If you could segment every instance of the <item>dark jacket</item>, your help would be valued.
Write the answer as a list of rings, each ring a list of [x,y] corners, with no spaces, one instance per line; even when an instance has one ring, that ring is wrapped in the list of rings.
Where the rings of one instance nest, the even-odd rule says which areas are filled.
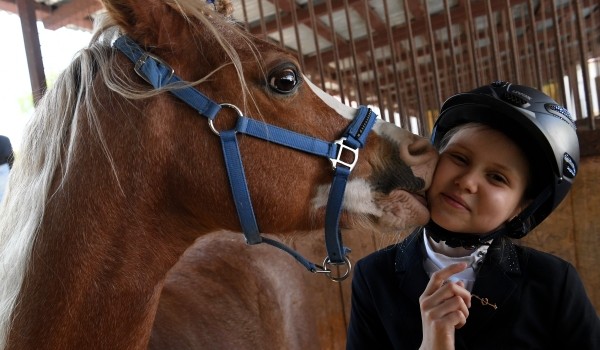
[[[1,135],[0,136],[0,165],[2,165],[8,163],[11,168],[12,168],[13,160],[13,151],[11,143],[9,138],[5,136]]]
[[[517,245],[505,239],[497,239],[491,246],[479,271],[471,294],[488,299],[488,306],[473,297],[466,325],[455,332],[457,349],[600,349],[600,320],[584,289],[583,285],[574,267],[569,263],[552,255]],[[352,283],[352,307],[346,349],[418,349],[422,340],[422,330],[419,299],[427,284],[429,279],[423,267],[424,249],[422,230],[417,230],[401,243],[375,252],[357,262]]]

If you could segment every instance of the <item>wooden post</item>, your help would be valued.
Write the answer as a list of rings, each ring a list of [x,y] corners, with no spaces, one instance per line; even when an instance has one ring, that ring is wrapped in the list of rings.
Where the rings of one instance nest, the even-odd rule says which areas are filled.
[[[20,17],[27,60],[34,105],[36,105],[45,92],[47,88],[39,39],[36,23],[36,18],[34,5],[34,1],[28,0],[16,0],[18,12]]]

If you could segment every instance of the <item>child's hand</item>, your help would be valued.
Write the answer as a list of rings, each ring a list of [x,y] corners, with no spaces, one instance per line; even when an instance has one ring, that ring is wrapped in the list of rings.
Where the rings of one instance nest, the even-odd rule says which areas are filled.
[[[468,309],[471,304],[471,293],[465,289],[463,282],[453,282],[447,281],[451,276],[466,269],[467,265],[464,263],[449,265],[445,268],[432,274],[431,278],[424,292],[419,298],[423,330],[423,338],[421,349],[454,349],[454,335],[455,329],[458,329],[465,325],[469,313]]]

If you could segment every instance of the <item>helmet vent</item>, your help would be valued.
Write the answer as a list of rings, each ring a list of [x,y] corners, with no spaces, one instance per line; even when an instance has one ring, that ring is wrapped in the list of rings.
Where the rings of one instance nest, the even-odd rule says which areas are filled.
[[[551,114],[557,117],[562,120],[568,124],[572,127],[575,128],[575,126],[572,118],[568,110],[562,106],[556,104],[552,104],[548,103],[546,104],[545,105],[545,109]]]
[[[508,103],[517,107],[521,107],[522,108],[526,107],[529,103],[526,99],[521,96],[518,95],[510,92],[505,92],[502,96],[502,100],[503,100]]]
[[[568,118],[568,119],[572,120],[572,118],[570,114],[567,109],[559,105],[553,104],[546,104],[545,107],[547,111],[553,114],[559,114],[559,116]]]

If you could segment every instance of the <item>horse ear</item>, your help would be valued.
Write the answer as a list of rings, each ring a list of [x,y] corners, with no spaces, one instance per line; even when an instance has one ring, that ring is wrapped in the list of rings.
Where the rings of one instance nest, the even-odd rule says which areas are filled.
[[[108,13],[115,21],[117,25],[123,29],[126,33],[130,33],[134,32],[136,27],[139,27],[140,21],[144,16],[140,11],[148,11],[144,9],[143,3],[147,3],[146,8],[155,6],[150,1],[146,2],[145,0],[139,1],[117,0],[101,0]]]
[[[171,1],[159,0],[101,0],[109,15],[121,29],[122,31],[136,40],[141,44],[147,46],[155,46],[162,33],[168,32],[169,26],[176,22],[181,22],[181,15],[173,16],[177,12],[172,9],[177,4],[178,0]]]
[[[217,12],[226,17],[230,17],[233,12],[233,5],[231,0],[193,0],[200,2],[190,6],[190,4],[179,0],[101,0],[104,6],[111,17],[122,30],[124,32],[133,37],[142,44],[155,45],[161,34],[168,31],[167,29],[173,30],[172,26],[176,23],[181,24],[186,16],[181,14],[187,12],[183,8],[195,7],[193,8],[206,7],[200,10],[201,14],[206,10]],[[181,11],[175,18],[173,14]]]

